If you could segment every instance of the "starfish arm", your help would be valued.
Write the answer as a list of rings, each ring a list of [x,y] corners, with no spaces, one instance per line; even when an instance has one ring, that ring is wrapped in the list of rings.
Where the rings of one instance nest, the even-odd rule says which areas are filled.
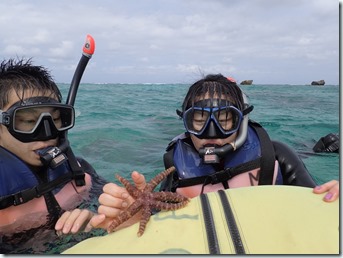
[[[158,201],[155,201],[152,205],[152,207],[159,210],[168,211],[173,211],[184,207],[188,204],[189,200],[187,200],[182,202],[176,203],[170,203]]]
[[[144,206],[144,208],[143,208],[140,222],[139,229],[138,233],[137,234],[139,238],[142,234],[143,236],[144,230],[145,232],[146,225],[150,219],[151,215],[151,211],[149,206]]]
[[[170,174],[175,171],[175,167],[173,166],[169,168],[156,175],[153,179],[151,179],[147,186],[151,191]]]
[[[180,194],[172,192],[154,192],[153,195],[154,199],[160,201],[165,201],[173,203],[183,202],[184,201],[188,201],[188,198]]]
[[[123,223],[129,219],[139,211],[143,203],[142,200],[137,200],[133,203],[125,210],[116,217],[114,218],[112,222],[107,229],[108,232],[113,232],[119,225]]]
[[[137,199],[140,195],[141,191],[139,190],[134,186],[126,179],[117,174],[117,175],[114,176],[125,186],[125,187],[128,192],[133,198]]]

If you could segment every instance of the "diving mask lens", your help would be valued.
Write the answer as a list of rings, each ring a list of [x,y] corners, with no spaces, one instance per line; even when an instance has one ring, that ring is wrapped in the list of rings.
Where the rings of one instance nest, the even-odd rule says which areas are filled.
[[[188,132],[193,134],[197,136],[202,136],[212,121],[219,130],[222,136],[227,137],[231,135],[236,132],[239,128],[243,117],[242,112],[233,106],[211,107],[213,108],[201,107],[197,107],[195,106],[185,111],[183,116],[184,122],[185,127]],[[218,135],[218,139],[222,137]]]
[[[74,124],[74,111],[72,107],[59,104],[52,104],[44,105],[40,104],[40,105],[29,106],[25,107],[19,107],[14,110],[13,114],[12,129],[17,133],[27,134],[31,134],[35,132],[44,119],[51,118],[48,120],[52,121],[57,131],[64,131],[70,129]]]

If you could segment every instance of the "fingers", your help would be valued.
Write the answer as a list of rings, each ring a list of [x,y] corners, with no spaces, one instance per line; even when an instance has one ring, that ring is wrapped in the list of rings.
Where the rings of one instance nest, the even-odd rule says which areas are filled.
[[[324,196],[323,200],[327,202],[332,202],[338,199],[339,195],[339,182],[336,180],[332,180],[328,182],[321,185],[317,186],[313,189],[313,192],[319,194],[327,192],[328,193]]]
[[[91,231],[93,228],[90,222],[88,222],[84,230],[83,231],[87,233]]]
[[[99,228],[104,228],[106,229],[109,223],[107,222],[115,217],[130,205],[134,200],[128,193],[125,188],[121,187],[116,184],[112,183],[107,183],[103,188],[103,193],[99,196],[98,200],[100,204],[98,208],[98,214],[102,214],[105,215],[100,217],[96,216],[91,222],[91,226]]]
[[[55,230],[57,231],[57,234],[67,234],[71,233],[74,234],[80,231],[85,228],[85,229],[89,231],[91,230],[90,225],[87,224],[93,215],[91,211],[83,209],[83,210],[79,209],[75,209],[72,211],[67,211],[60,217],[55,226]]]
[[[337,180],[332,180],[328,182],[321,185],[315,187],[313,191],[316,193],[323,193],[328,191],[333,188],[335,188],[339,190],[339,185]]]
[[[129,194],[125,188],[113,183],[107,183],[103,188],[103,193],[99,197],[99,201],[100,205],[98,209],[98,214],[104,214],[108,217],[112,218],[116,216],[124,209],[131,205],[134,201],[133,197],[129,195]],[[146,185],[145,177],[141,174],[134,170],[131,175],[133,181],[138,189],[143,189]]]
[[[315,193],[322,193],[326,192],[331,188],[335,186],[337,183],[338,185],[338,181],[334,180],[332,180],[328,182],[321,185],[315,187],[314,190]]]
[[[129,195],[124,187],[122,187],[114,183],[107,183],[109,184],[105,184],[103,188],[103,193],[107,194],[115,198],[127,199],[129,196]]]
[[[105,214],[99,214],[92,217],[89,223],[91,227],[96,228],[100,228],[107,229],[111,221],[110,219],[106,219],[106,218]]]
[[[146,184],[145,178],[144,175],[139,173],[140,172],[134,171],[133,171],[131,175],[132,178],[135,184],[138,189],[143,190],[145,188]]]
[[[122,210],[126,208],[134,201],[133,199],[128,193],[125,188],[119,186],[113,183],[108,183],[110,184],[106,184],[103,188],[103,193],[99,196],[98,200],[100,204],[98,208],[98,213],[101,214],[105,214],[106,217],[108,217],[112,218],[118,215]]]

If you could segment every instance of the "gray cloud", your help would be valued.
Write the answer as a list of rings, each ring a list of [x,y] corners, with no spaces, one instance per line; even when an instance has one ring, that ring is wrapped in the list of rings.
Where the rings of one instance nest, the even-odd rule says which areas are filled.
[[[81,49],[87,34],[91,34],[96,42],[96,49],[83,78],[82,82],[126,82],[131,83],[162,82],[171,83],[184,82],[188,83],[198,79],[201,73],[221,73],[236,78],[237,80],[252,79],[257,83],[274,83],[307,84],[314,80],[325,79],[328,84],[339,84],[339,3],[334,0],[312,0],[308,1],[296,0],[179,0],[109,1],[72,0],[49,1],[1,0],[0,5],[2,12],[0,19],[0,53],[3,58],[18,57],[33,57],[34,62],[49,67],[57,82],[70,82],[75,68],[81,55]]]

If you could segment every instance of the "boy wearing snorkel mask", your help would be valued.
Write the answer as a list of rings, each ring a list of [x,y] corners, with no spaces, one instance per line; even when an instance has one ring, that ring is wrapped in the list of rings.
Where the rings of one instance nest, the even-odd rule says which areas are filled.
[[[164,159],[165,168],[175,166],[176,171],[167,178],[161,185],[161,191],[173,191],[190,198],[198,196],[203,193],[216,191],[223,189],[261,185],[289,185],[302,186],[314,188],[315,193],[329,192],[324,196],[324,201],[330,202],[336,200],[339,194],[339,182],[334,180],[317,187],[301,160],[292,149],[282,143],[270,140],[268,135],[260,125],[248,119],[248,114],[254,108],[248,104],[243,93],[234,80],[219,75],[209,75],[193,84],[189,89],[182,106],[182,111],[176,111],[183,120],[186,132],[174,138],[168,147]],[[99,215],[92,218],[91,223],[93,227],[107,228],[111,219],[116,216],[134,201],[124,188],[113,183],[109,183],[103,187],[104,192],[99,198],[100,205],[98,209]],[[145,185],[145,179],[143,175],[135,171],[131,175],[138,189],[143,189]],[[136,216],[127,221],[126,226],[136,222]]]
[[[34,238],[34,232],[29,230],[43,226],[50,229],[55,229],[61,233],[75,233],[85,228],[85,223],[92,217],[92,212],[75,208],[84,201],[89,199],[89,192],[92,185],[92,179],[89,172],[96,173],[91,166],[84,160],[75,157],[70,147],[65,133],[74,126],[75,115],[73,106],[61,103],[62,96],[60,91],[47,70],[40,66],[33,66],[30,60],[10,60],[0,63],[0,182],[0,239],[9,245],[11,235],[25,231],[24,235],[30,238]],[[6,253],[7,249],[0,252]],[[86,231],[91,229],[86,227]]]

